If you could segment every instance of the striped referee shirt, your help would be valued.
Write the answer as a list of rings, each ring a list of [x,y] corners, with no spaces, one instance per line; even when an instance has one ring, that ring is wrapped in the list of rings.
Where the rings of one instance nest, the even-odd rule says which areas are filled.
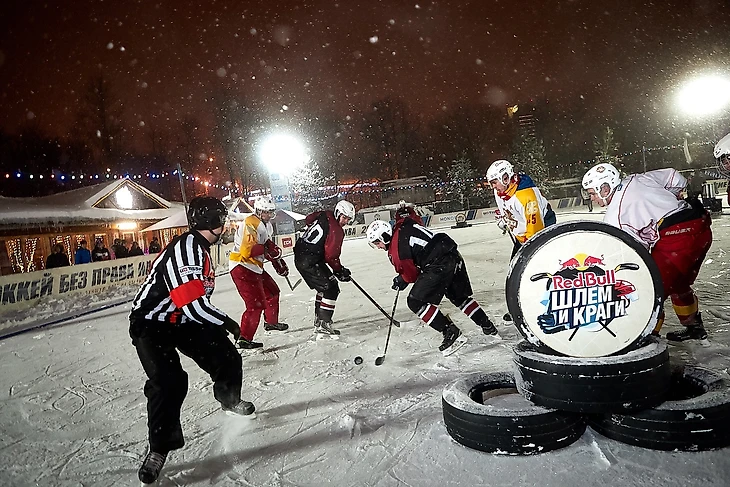
[[[189,321],[221,325],[228,316],[209,301],[215,287],[215,273],[209,251],[210,243],[196,231],[189,231],[173,239],[152,264],[152,269],[134,299],[130,316],[130,320],[141,319],[172,323],[183,323]]]

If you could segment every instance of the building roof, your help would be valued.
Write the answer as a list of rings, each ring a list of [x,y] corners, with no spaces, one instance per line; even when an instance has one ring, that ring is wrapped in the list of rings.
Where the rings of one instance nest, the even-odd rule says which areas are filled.
[[[170,202],[129,179],[125,178],[106,183],[102,183],[42,197],[22,198],[0,197],[0,228],[16,228],[26,226],[49,225],[77,225],[106,223],[120,220],[151,221],[159,221],[177,212],[184,206],[180,203]]]

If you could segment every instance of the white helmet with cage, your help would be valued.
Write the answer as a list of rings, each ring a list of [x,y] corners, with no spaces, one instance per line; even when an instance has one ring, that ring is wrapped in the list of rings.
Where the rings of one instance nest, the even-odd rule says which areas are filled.
[[[257,216],[260,216],[262,212],[268,212],[272,213],[276,211],[276,207],[272,200],[270,196],[260,196],[254,203],[254,209]]]
[[[496,180],[503,183],[503,176],[506,175],[508,176],[508,182],[514,175],[514,167],[509,161],[505,160],[497,160],[492,163],[489,167],[486,174],[487,180],[489,182]]]
[[[730,178],[730,134],[727,134],[715,145],[713,153],[719,172],[725,177]]]
[[[366,232],[366,237],[369,243],[372,247],[375,242],[380,241],[387,245],[391,241],[393,232],[392,228],[389,222],[381,220],[375,220],[368,225]]]
[[[335,219],[339,219],[340,216],[345,216],[352,220],[355,218],[355,208],[353,204],[345,200],[342,200],[337,203],[335,207],[334,212]]]
[[[609,202],[606,200],[610,197],[621,182],[621,177],[619,171],[612,165],[608,163],[600,163],[589,169],[583,177],[582,182],[582,187],[587,190],[591,188],[606,205]],[[601,189],[604,184],[609,186],[609,192],[605,197],[601,196]]]

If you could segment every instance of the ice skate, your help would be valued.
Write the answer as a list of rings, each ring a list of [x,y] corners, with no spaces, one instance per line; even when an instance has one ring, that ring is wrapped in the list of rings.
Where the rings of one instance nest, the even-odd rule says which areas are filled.
[[[155,483],[158,478],[166,460],[167,454],[163,454],[151,451],[149,451],[143,461],[138,471],[138,477],[144,486]]]
[[[697,314],[694,321],[691,325],[685,325],[683,330],[679,331],[669,332],[666,335],[666,340],[674,342],[683,342],[689,340],[698,340],[704,346],[708,346],[709,344],[707,340],[708,336],[703,324],[700,312]]]
[[[339,339],[340,331],[333,328],[332,326],[332,322],[319,319],[315,325],[315,337],[317,340],[322,339]]]
[[[247,401],[241,400],[235,405],[230,407],[221,406],[222,410],[229,416],[241,417],[245,417],[249,419],[253,419],[256,418],[255,407],[253,403]]]
[[[454,353],[466,343],[466,337],[464,337],[458,327],[457,327],[451,322],[443,333],[443,339],[442,344],[438,347],[444,356],[448,356]]]
[[[482,330],[485,335],[499,337],[498,331],[496,327],[492,321],[487,318],[487,319],[486,323],[481,325]]]
[[[263,343],[259,342],[255,342],[251,340],[247,340],[243,338],[239,338],[237,342],[237,348],[246,350],[251,349],[261,348],[263,347]]]
[[[507,323],[508,324],[513,322],[513,319],[510,313],[508,312],[509,313],[505,313],[502,318],[503,322]]]
[[[268,332],[275,331],[284,331],[288,330],[289,326],[288,324],[284,323],[264,323],[264,330]]]

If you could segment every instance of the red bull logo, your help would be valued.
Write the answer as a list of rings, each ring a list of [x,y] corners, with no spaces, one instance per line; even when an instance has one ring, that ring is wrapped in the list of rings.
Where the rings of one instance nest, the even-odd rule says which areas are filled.
[[[616,279],[616,272],[628,270],[639,270],[639,265],[632,263],[624,263],[606,270],[603,255],[599,257],[586,254],[577,254],[564,261],[558,260],[559,269],[554,273],[543,272],[531,276],[532,282],[547,279],[545,296],[541,303],[545,308],[543,313],[538,316],[538,324],[544,333],[551,334],[572,330],[571,341],[578,329],[585,329],[589,331],[599,331],[604,330],[613,336],[616,336],[609,326],[614,319],[627,315],[630,304],[638,298],[635,288],[630,282]]]
[[[581,269],[593,266],[601,266],[605,265],[603,255],[599,258],[591,255],[583,254],[576,254],[575,256],[565,261],[559,261],[559,265],[561,266],[561,270],[568,269]]]

